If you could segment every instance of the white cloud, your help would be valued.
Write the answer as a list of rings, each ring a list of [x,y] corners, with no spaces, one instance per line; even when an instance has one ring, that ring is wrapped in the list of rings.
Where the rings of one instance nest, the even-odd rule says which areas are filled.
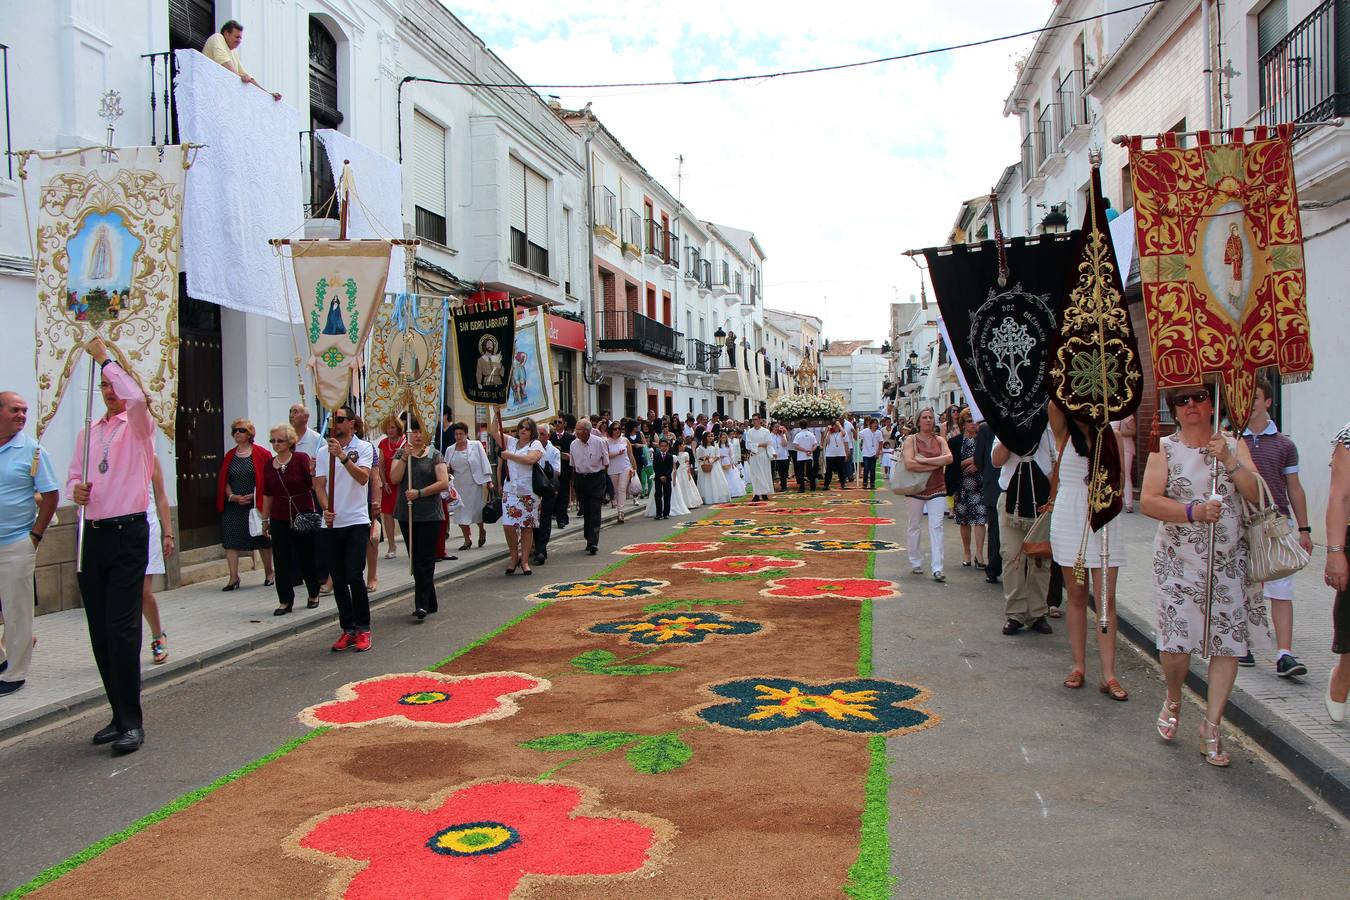
[[[589,101],[603,121],[652,174],[674,191],[677,154],[685,157],[684,201],[701,217],[755,231],[768,255],[765,274],[768,305],[822,315],[831,340],[884,335],[890,301],[918,293],[918,271],[901,251],[944,242],[961,200],[986,192],[1018,154],[1016,120],[1002,118],[1002,102],[1013,84],[1012,56],[1031,42],[1023,40],[840,72],[716,86],[641,89],[549,90],[574,109]],[[960,6],[934,0],[841,5],[837,13],[815,2],[632,2],[459,0],[450,8],[527,82],[579,84],[669,80],[771,71],[886,56],[1040,27],[1049,11],[1046,2],[972,0]]]

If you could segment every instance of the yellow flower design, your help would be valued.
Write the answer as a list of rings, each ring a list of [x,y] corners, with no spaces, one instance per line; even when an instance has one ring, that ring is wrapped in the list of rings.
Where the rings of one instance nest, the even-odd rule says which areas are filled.
[[[699,617],[683,616],[661,617],[653,621],[644,621],[618,626],[617,631],[631,634],[642,633],[645,639],[660,642],[667,642],[674,638],[689,638],[700,632],[723,632],[732,630],[732,625],[716,621],[707,621]]]
[[[795,686],[785,690],[766,685],[756,685],[758,705],[755,712],[746,717],[750,721],[765,719],[779,716],[793,720],[803,713],[820,713],[836,721],[843,721],[851,717],[876,722],[878,718],[873,714],[878,693],[874,690],[862,690],[850,692],[839,689],[831,691],[828,695],[804,693],[801,689]]]

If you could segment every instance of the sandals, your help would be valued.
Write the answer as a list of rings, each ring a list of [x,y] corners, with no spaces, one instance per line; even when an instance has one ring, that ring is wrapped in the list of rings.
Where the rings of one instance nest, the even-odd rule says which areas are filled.
[[[1114,677],[1099,685],[1099,691],[1109,696],[1116,701],[1123,702],[1128,700],[1129,696],[1128,692],[1121,686],[1117,679]]]
[[[1156,728],[1161,739],[1169,743],[1174,741],[1178,727],[1178,717],[1181,705],[1181,700],[1173,700],[1165,698],[1163,707],[1159,714],[1156,724]]]
[[[1201,752],[1208,764],[1219,768],[1228,767],[1231,762],[1230,756],[1223,747],[1221,731],[1219,725],[1211,722],[1206,717],[1200,731],[1202,740]],[[1212,730],[1212,737],[1206,735],[1206,725]]]
[[[1064,687],[1071,689],[1080,689],[1084,686],[1085,680],[1085,673],[1075,668],[1063,682]]]
[[[384,554],[384,559],[388,560],[392,560],[396,558],[396,551],[389,551]]]
[[[167,647],[167,632],[161,632],[159,636],[151,641],[151,646],[154,664],[164,664],[169,658]]]

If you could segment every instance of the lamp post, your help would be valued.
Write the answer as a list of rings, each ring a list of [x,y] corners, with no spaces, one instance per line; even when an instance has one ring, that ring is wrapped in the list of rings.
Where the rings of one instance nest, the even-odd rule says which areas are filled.
[[[1042,232],[1046,234],[1062,234],[1068,230],[1069,221],[1064,209],[1064,204],[1052,204],[1041,222]]]

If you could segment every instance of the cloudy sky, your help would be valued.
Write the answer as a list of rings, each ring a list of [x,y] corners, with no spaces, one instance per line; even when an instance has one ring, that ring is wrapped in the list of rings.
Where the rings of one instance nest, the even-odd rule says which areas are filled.
[[[553,91],[571,109],[592,101],[594,111],[655,177],[675,192],[678,155],[684,158],[683,200],[702,218],[755,231],[767,254],[765,285],[768,306],[821,315],[831,340],[879,337],[888,329],[888,303],[918,293],[919,271],[901,251],[944,242],[962,199],[986,192],[1018,154],[1016,120],[1002,117],[1002,105],[1013,84],[1013,58],[1032,44],[1025,39],[841,72],[711,86]],[[448,0],[447,5],[529,84],[589,84],[706,78],[856,61],[976,40],[1041,27],[1051,11],[1047,0],[912,0],[825,5],[797,0],[667,0],[566,0]]]

